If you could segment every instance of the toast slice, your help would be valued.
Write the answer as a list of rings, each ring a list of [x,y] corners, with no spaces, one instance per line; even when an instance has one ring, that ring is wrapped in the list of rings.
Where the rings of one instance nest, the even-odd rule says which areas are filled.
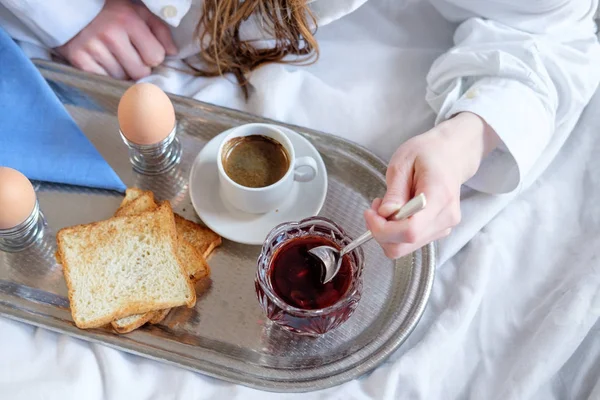
[[[185,267],[190,280],[194,282],[209,275],[210,272],[209,267],[203,258],[189,243],[180,237],[178,237],[178,256]],[[161,322],[169,311],[168,309],[148,313],[138,314],[111,322],[112,327],[119,333],[127,333],[133,331],[153,319],[156,323]],[[154,198],[153,193],[149,191],[143,192],[136,193],[137,197],[130,196],[129,201],[125,201],[117,212],[117,215],[134,215],[157,208]]]
[[[140,196],[145,193],[145,191],[141,189],[133,187],[134,188],[127,188],[126,190],[124,199],[123,199],[119,208],[121,208],[128,204]]]
[[[82,329],[101,327],[117,319],[137,314],[185,305],[193,308],[196,298],[195,291],[187,272],[177,255],[177,237],[172,208],[168,202],[164,202],[155,210],[132,216],[115,217],[108,220],[62,229],[57,233],[57,242],[61,255],[72,315],[76,326]]]
[[[211,230],[201,226],[180,216],[175,214],[176,227],[178,234],[195,247],[206,260],[208,258],[214,249],[222,244],[222,240],[220,236]]]
[[[121,203],[117,213],[125,206],[137,198],[145,193],[144,191],[138,188],[126,188],[125,196]],[[55,259],[58,264],[62,264],[60,253],[58,248],[55,252]],[[152,192],[148,192],[151,193],[153,197]]]
[[[145,191],[140,194],[135,198],[124,203],[122,203],[120,208],[116,211],[115,216],[119,216],[132,215],[138,214],[142,212],[154,210],[157,206],[155,201],[153,192],[149,191]],[[127,200],[127,196],[126,198],[123,200]]]

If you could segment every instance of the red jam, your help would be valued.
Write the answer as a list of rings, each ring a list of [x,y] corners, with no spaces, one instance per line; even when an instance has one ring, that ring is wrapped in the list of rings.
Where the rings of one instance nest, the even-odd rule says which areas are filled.
[[[285,302],[294,307],[310,310],[326,308],[338,302],[347,291],[350,285],[352,277],[352,270],[347,256],[344,257],[338,274],[328,284],[322,284],[320,279],[321,273],[320,261],[307,252],[312,248],[323,245],[327,245],[337,248],[335,244],[326,238],[315,236],[309,236],[292,240],[281,247],[274,256],[270,266],[270,272],[269,276],[275,293]]]

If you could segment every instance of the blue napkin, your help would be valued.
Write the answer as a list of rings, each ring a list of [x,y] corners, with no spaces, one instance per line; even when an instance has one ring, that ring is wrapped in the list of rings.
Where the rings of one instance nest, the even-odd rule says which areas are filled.
[[[7,166],[18,170],[30,179],[35,180],[122,191],[127,187],[82,132],[34,65],[13,40],[0,27],[0,166]]]

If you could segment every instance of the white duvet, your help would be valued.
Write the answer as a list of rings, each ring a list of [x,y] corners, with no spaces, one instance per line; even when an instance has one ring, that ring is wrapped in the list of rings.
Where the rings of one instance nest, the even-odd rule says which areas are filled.
[[[0,399],[297,399],[600,399],[600,325],[596,323],[600,312],[600,158],[600,95],[595,95],[560,154],[533,186],[518,195],[492,197],[465,191],[462,224],[441,246],[441,258],[430,302],[419,325],[404,345],[376,370],[351,382],[320,392],[287,395],[257,391],[23,324],[0,318]],[[433,60],[450,46],[454,27],[444,20],[424,1],[393,17],[402,21],[400,30],[374,7],[367,6],[319,32],[324,55],[318,65],[304,69],[275,65],[260,69],[252,78],[262,89],[249,105],[240,101],[234,84],[221,80],[199,80],[165,69],[149,79],[167,88],[186,87],[199,99],[338,134],[366,146],[384,158],[389,157],[397,143],[430,127],[435,117],[424,100],[425,76]],[[342,58],[348,67],[342,71],[330,67]]]

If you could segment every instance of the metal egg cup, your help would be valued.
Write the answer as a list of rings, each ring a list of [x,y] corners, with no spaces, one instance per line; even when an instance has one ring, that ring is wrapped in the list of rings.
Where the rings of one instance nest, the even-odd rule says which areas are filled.
[[[154,144],[145,145],[134,143],[127,138],[119,128],[119,133],[123,141],[128,147],[130,161],[135,171],[141,174],[148,175],[159,175],[171,169],[181,161],[182,151],[181,144],[177,135],[177,123],[166,138]]]
[[[12,228],[4,229],[0,229],[0,251],[11,252],[16,252],[25,250],[42,238],[46,221],[40,209],[37,199],[30,215],[22,222]]]

